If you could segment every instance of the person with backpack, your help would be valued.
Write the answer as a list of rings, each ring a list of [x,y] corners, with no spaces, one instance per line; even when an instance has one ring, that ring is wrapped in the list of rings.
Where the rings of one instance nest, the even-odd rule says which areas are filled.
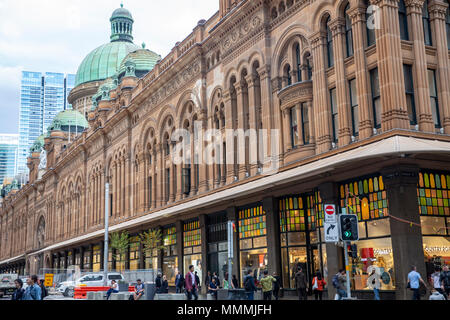
[[[247,299],[250,300],[254,300],[254,292],[258,291],[257,290],[257,288],[255,284],[255,281],[252,275],[252,271],[250,268],[247,272],[247,276],[244,279],[244,288],[247,295]]]
[[[11,300],[17,301],[19,300],[23,300],[24,295],[25,291],[23,288],[23,282],[21,279],[17,279],[14,281],[15,283],[16,288],[12,295]]]
[[[312,284],[312,288],[315,296],[315,300],[322,300],[322,299],[324,288],[325,287],[327,283],[326,282],[323,278],[320,272],[318,271],[313,279]]]
[[[302,268],[299,266],[294,278],[295,280],[295,285],[298,293],[299,299],[300,300],[307,300],[307,290],[308,286],[305,274],[303,272]]]
[[[184,284],[184,278],[180,271],[178,271],[178,274],[176,276],[175,283],[176,289],[176,293],[182,293],[182,291]]]
[[[27,279],[27,284],[28,286],[25,291],[24,295],[23,300],[41,300],[41,289],[39,285],[38,284],[38,279],[36,275],[34,275]]]
[[[445,265],[442,271],[440,276],[441,288],[444,292],[444,295],[447,300],[449,299],[450,293],[450,273],[448,265]]]
[[[340,269],[338,273],[334,275],[332,279],[332,283],[333,287],[337,290],[337,300],[342,300],[342,299],[347,297],[347,293],[345,290],[346,275],[346,271],[344,269]]]

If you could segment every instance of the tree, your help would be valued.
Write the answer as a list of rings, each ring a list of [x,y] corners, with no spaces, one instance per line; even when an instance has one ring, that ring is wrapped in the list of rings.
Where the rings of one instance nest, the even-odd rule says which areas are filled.
[[[117,261],[121,261],[121,258],[123,258],[127,252],[129,245],[129,235],[127,231],[123,231],[125,232],[116,232],[111,234],[110,239],[110,244],[111,248],[116,250],[116,253],[113,253],[112,257],[113,257],[117,264]],[[122,271],[123,266],[121,263],[119,271]]]
[[[144,251],[150,253],[155,250],[161,250],[164,248],[162,238],[161,230],[159,229],[150,229],[146,232],[143,232],[139,234],[139,236],[140,240],[143,245],[144,249]]]

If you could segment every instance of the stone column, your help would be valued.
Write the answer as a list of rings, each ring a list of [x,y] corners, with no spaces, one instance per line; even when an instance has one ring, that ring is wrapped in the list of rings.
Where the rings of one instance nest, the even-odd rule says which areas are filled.
[[[249,147],[249,172],[250,176],[254,176],[257,174],[258,164],[258,145],[257,120],[257,115],[256,90],[259,90],[259,88],[255,86],[255,75],[249,74],[245,79],[248,85],[249,109],[249,127],[250,131],[249,144],[248,149]]]
[[[345,30],[345,19],[340,17],[333,20],[330,24],[333,40],[333,47],[335,64],[336,84],[336,93],[338,113],[338,121],[339,125],[338,134],[338,144],[340,147],[350,144],[352,132],[350,127],[349,98],[349,92],[345,69],[344,60],[345,56],[344,52]]]
[[[131,175],[130,157],[127,153],[125,160],[124,173],[125,186],[124,187],[124,199],[125,213],[125,217],[129,217],[132,215],[131,210],[130,202],[132,199]]]
[[[308,109],[308,116],[310,131],[310,144],[315,144],[315,121],[314,122],[315,119],[313,106],[313,102],[312,100],[306,102],[306,106]]]
[[[138,157],[139,167],[137,180],[138,182],[138,188],[137,192],[138,196],[136,200],[137,207],[140,212],[144,212],[146,209],[145,203],[145,199],[146,193],[145,194],[146,186],[146,180],[148,176],[148,171],[146,161],[144,154],[145,153],[141,153]]]
[[[366,24],[366,8],[359,6],[350,9],[349,15],[352,22],[354,49],[354,57],[356,69],[356,81],[358,105],[359,117],[359,139],[363,140],[372,136],[373,132],[373,118],[371,106],[370,83],[368,77],[369,72],[368,72],[365,49],[365,35],[367,27]]]
[[[312,35],[310,39],[312,50],[312,56],[314,60],[314,66],[313,75],[314,83],[313,87],[315,119],[316,137],[316,153],[319,154],[330,150],[332,138],[330,124],[330,114],[329,93],[326,76],[325,58],[326,32],[320,31]]]
[[[239,238],[239,226],[238,228],[239,222],[238,224],[239,220],[238,212],[236,207],[229,207],[231,208],[227,208],[227,213],[228,221],[233,221],[235,224],[236,228],[236,232],[233,232],[233,254],[234,252],[233,258],[232,273],[237,277],[239,284],[242,279],[241,278],[240,269],[240,265]],[[229,276],[232,278],[232,275]]]
[[[417,120],[421,131],[434,132],[435,127],[432,116],[427,69],[426,50],[425,52],[424,34],[422,16],[422,9],[425,4],[425,0],[405,0],[408,15],[411,22],[410,28],[412,41],[413,41],[414,59],[413,67],[415,76],[414,86],[416,107]]]
[[[199,159],[199,181],[198,192],[201,193],[205,192],[209,190],[208,173],[208,165],[206,164],[206,160],[203,155],[205,146],[204,141],[204,134],[207,127],[207,123],[206,114],[202,112],[199,117],[199,121],[201,121],[202,125],[201,132],[199,132]]]
[[[227,174],[226,179],[226,184],[230,184],[234,182],[234,176],[236,175],[234,165],[234,156],[233,139],[227,140],[228,136],[225,137],[226,145],[226,164],[227,168],[226,170]],[[231,94],[229,90],[223,92],[223,98],[225,109],[225,122],[226,130],[229,131],[234,129],[235,125],[233,122],[232,107],[232,99]]]
[[[381,105],[381,125],[382,131],[387,131],[395,128],[404,129],[409,129],[410,125],[407,109],[405,91],[405,85],[403,73],[403,66],[399,24],[398,11],[398,0],[370,0],[371,4],[379,6],[380,28],[376,30],[376,38],[378,57],[378,66],[380,83]]]
[[[445,134],[450,134],[450,108],[445,106],[450,106],[450,63],[448,55],[448,47],[446,29],[446,19],[448,4],[440,0],[432,0],[429,6],[431,23],[434,37],[433,38],[433,42],[437,49],[438,68],[437,69],[436,78],[438,92],[438,96],[441,113],[441,124],[444,129]]]
[[[302,132],[303,129],[302,116],[301,104],[297,104],[295,107],[296,108],[295,111],[297,115],[297,122],[298,138],[298,142],[299,146],[303,146],[304,144],[304,142]]]
[[[178,201],[182,199],[183,199],[183,195],[182,178],[182,169],[184,165],[185,164],[181,163],[177,165],[175,166],[173,166],[177,173],[176,176],[176,196],[175,200]]]
[[[263,211],[266,215],[267,242],[268,258],[268,266],[269,274],[275,272],[279,275],[283,274],[282,273],[281,260],[281,256],[280,227],[280,221],[279,214],[278,203],[275,198],[271,197],[263,199]]]
[[[293,147],[292,144],[290,125],[290,108],[287,108],[282,111],[283,116],[283,130],[284,144],[284,148],[283,152],[285,153]]]
[[[381,171],[384,183],[386,189],[389,206],[391,237],[394,261],[394,271],[397,300],[407,300],[411,299],[411,292],[406,288],[407,284],[407,276],[412,265],[416,266],[417,270],[426,282],[426,272],[422,235],[420,225],[420,216],[417,197],[417,190],[419,169],[417,167],[402,165],[395,166],[386,168]],[[401,222],[391,216],[415,223],[411,226],[409,223]]]
[[[327,262],[328,278],[325,280],[328,284],[328,299],[333,299],[336,293],[336,289],[332,286],[332,279],[335,274],[341,269],[345,268],[344,261],[344,256],[342,247],[338,247],[333,243],[326,243]],[[337,211],[339,207],[339,189],[337,184],[333,182],[328,182],[320,185],[319,188],[320,194],[323,204],[334,204]]]
[[[243,92],[244,89],[242,83],[238,82],[234,84],[237,96],[237,130],[243,130],[245,133],[245,123],[244,102],[244,95],[247,92]],[[237,151],[238,157],[237,155],[238,167],[238,179],[241,180],[245,179],[246,168],[245,165],[245,139],[241,140],[242,139],[237,139]]]
[[[157,164],[156,166],[157,160],[157,154],[156,150],[152,150],[152,165],[151,163],[152,169],[152,173],[151,171],[152,179],[152,183],[151,190],[148,191],[152,193],[152,197],[150,206],[153,210],[157,207],[158,201],[157,203],[158,189],[157,187],[159,184],[157,180],[158,177],[157,172]],[[149,175],[148,171],[145,176],[146,177],[150,176]],[[161,189],[159,189],[160,191],[161,193]]]
[[[263,167],[270,168],[272,164],[271,161],[279,161],[274,157],[279,156],[272,154],[272,144],[278,144],[282,141],[272,141],[271,134],[271,130],[278,128],[273,124],[279,124],[281,120],[280,118],[280,113],[278,109],[275,111],[273,105],[270,72],[270,67],[267,65],[260,67],[257,71],[260,77],[261,98],[262,120],[262,129],[267,130],[267,145],[264,147],[267,151],[267,155],[261,160]]]

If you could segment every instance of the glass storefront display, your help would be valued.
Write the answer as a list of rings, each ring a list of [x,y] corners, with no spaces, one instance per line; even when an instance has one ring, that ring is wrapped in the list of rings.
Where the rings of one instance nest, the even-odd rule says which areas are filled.
[[[425,261],[427,276],[428,280],[433,272],[434,274],[436,266],[442,269],[443,265],[450,265],[450,241],[449,237],[435,236],[423,236],[423,246]]]
[[[175,278],[178,271],[178,265],[177,250],[176,246],[177,242],[177,235],[175,226],[171,226],[163,229],[163,245],[164,247],[163,252],[162,271],[163,275],[166,275],[169,285],[174,286],[175,284]]]
[[[239,231],[240,261],[241,283],[250,268],[255,273],[255,278],[258,282],[267,266],[267,239],[266,216],[261,204],[255,205],[239,209]]]
[[[90,270],[91,268],[91,252],[90,250],[86,250],[85,252],[84,250],[83,263],[83,269],[86,270]],[[61,263],[61,268],[63,268],[62,264]]]
[[[418,193],[419,209],[421,215],[438,216],[450,216],[450,174],[443,174],[427,172],[420,172],[419,175]]]
[[[380,276],[381,290],[394,290],[395,288],[394,263],[391,240],[390,236],[389,238],[383,238],[357,241],[358,257],[356,258],[348,258],[352,269],[351,276],[351,282],[353,290],[371,290],[367,285],[370,270],[368,270],[370,266],[374,266],[376,271]]]
[[[94,246],[93,249],[93,255],[92,268],[93,272],[99,272],[101,269],[101,247],[99,246]]]
[[[146,250],[145,253],[145,269],[150,270],[157,270],[158,268],[158,264],[159,250],[155,249],[153,250]]]
[[[319,251],[321,247],[319,232],[319,228],[323,223],[323,218],[320,214],[321,203],[316,203],[320,197],[317,191],[316,193],[285,197],[279,200],[280,235],[281,239],[282,273],[283,284],[284,288],[295,289],[295,283],[294,276],[300,266],[310,283],[317,271],[323,272],[320,259]]]
[[[214,214],[208,217],[207,235],[208,243],[208,264],[207,269],[212,275],[215,271],[220,279],[224,279],[225,275],[228,270],[228,258],[227,229],[227,216],[225,211],[220,213]]]
[[[115,261],[116,265],[116,270],[117,272],[121,272],[126,269],[126,255],[124,254],[117,254],[117,252],[115,257],[116,257]]]
[[[74,259],[72,251],[69,251],[67,254],[67,260],[68,266],[72,266],[73,264],[73,260],[74,262],[73,257]]]
[[[197,272],[198,278],[203,279],[201,260],[202,259],[201,250],[201,231],[198,219],[184,223],[183,231],[184,259],[184,272],[187,273],[190,265],[194,265],[194,272]]]
[[[140,259],[140,244],[139,239],[138,237],[134,237],[130,239],[130,244],[129,261],[130,261],[129,265],[129,269],[132,270],[137,270],[139,269]]]

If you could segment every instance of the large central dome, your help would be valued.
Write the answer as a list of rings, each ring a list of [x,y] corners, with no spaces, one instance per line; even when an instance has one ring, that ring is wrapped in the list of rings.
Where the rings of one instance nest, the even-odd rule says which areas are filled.
[[[82,62],[77,72],[75,82],[75,87],[81,84],[95,81],[104,80],[115,75],[124,58],[130,53],[141,48],[133,43],[132,29],[134,21],[130,12],[126,9],[122,7],[115,10],[110,20],[111,24],[111,42],[103,45],[92,51]]]

